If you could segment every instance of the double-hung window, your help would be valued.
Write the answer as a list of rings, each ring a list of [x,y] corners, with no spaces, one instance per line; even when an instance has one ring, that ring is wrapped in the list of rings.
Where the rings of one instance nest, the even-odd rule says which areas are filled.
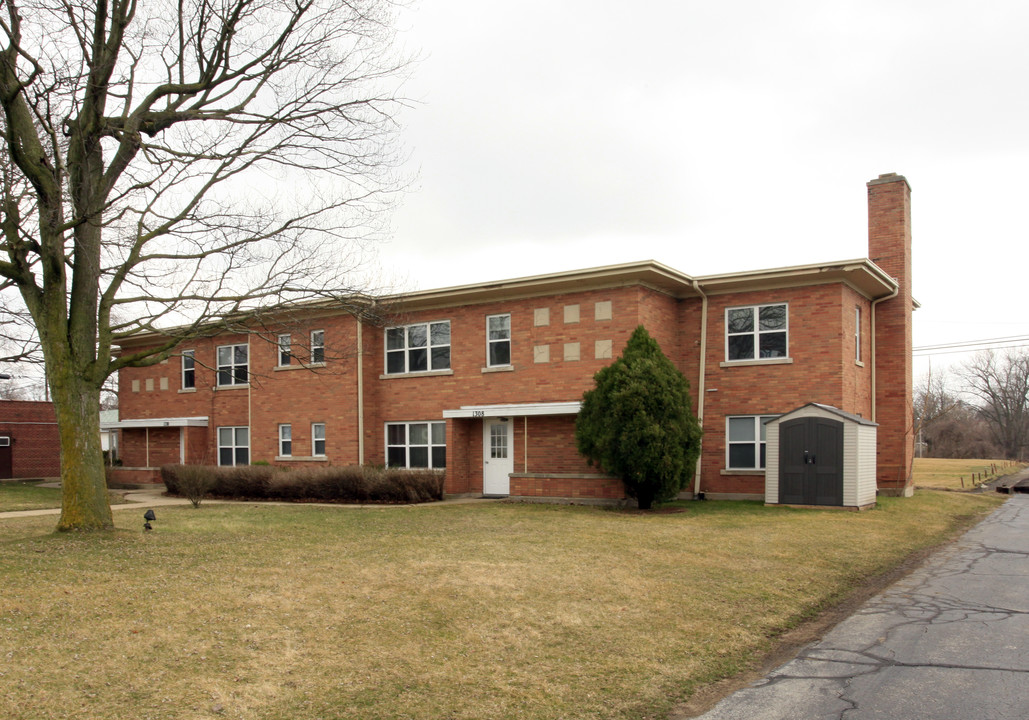
[[[860,363],[861,361],[861,310],[860,306],[855,306],[855,333],[854,337],[855,341],[855,362]]]
[[[292,439],[291,424],[279,424],[279,456],[286,457],[290,457],[292,454]]]
[[[218,346],[217,351],[217,385],[222,386],[239,385],[248,384],[248,344],[237,344],[236,345]]]
[[[280,334],[277,339],[278,357],[278,367],[290,366],[292,357],[291,350],[291,335],[287,334]]]
[[[450,369],[451,349],[451,334],[450,321],[442,321],[390,328],[386,329],[386,374],[397,374]]]
[[[312,423],[312,455],[316,457],[321,457],[326,455],[326,425],[323,423]]]
[[[324,329],[311,332],[311,364],[325,363]]]
[[[419,422],[417,423],[391,423],[386,425],[387,455],[387,465],[391,467],[418,468],[446,468],[446,451],[445,422]]]
[[[788,358],[788,306],[784,303],[731,308],[726,309],[726,357],[728,361]]]
[[[184,350],[181,354],[181,369],[182,371],[181,384],[182,389],[195,389],[195,350]]]
[[[751,470],[765,469],[766,453],[766,431],[765,422],[777,416],[727,416],[727,441],[726,460],[728,469]]]
[[[245,426],[237,427],[218,427],[218,464],[222,466],[249,465],[249,428]]]
[[[510,314],[487,316],[487,367],[506,366],[511,365],[511,318]]]

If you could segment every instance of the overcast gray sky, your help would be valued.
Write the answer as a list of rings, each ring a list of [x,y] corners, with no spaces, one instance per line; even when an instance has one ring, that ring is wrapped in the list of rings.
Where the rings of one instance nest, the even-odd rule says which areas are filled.
[[[1029,3],[1016,1],[808,0],[697,2],[690,0],[522,0],[516,3],[475,0],[422,0],[401,17],[401,43],[421,58],[404,93],[420,102],[401,118],[415,182],[394,219],[394,238],[381,249],[381,260],[406,288],[430,288],[649,259],[698,275],[867,256],[866,182],[887,171],[904,174],[913,188],[914,293],[923,306],[915,315],[915,346],[1029,334],[1023,291],[1029,223],[1023,208],[1029,195],[1029,99]],[[961,360],[959,354],[933,356],[933,369]],[[916,374],[926,371],[927,358],[916,359]]]

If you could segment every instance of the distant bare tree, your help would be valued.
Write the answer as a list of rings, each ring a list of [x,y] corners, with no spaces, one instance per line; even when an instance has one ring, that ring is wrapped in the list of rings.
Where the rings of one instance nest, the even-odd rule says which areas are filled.
[[[914,422],[914,435],[917,442],[928,442],[927,436],[931,436],[933,426],[945,418],[959,405],[959,400],[955,395],[951,394],[947,387],[947,378],[945,374],[939,372],[935,373],[930,369],[925,376],[921,378],[914,388],[913,414]]]
[[[987,421],[993,441],[1008,459],[1022,459],[1029,437],[1029,352],[1010,350],[1002,354],[991,351],[983,351],[965,364],[960,371],[965,391],[975,398],[975,404],[979,415]]]
[[[345,300],[361,288],[353,273],[384,202],[394,188],[393,119],[398,104],[392,90],[400,64],[389,53],[394,7],[389,0],[19,0],[6,0],[0,17],[0,129],[6,152],[0,156],[0,325],[16,344],[11,359],[44,358],[58,420],[64,493],[59,529],[111,528],[98,428],[99,396],[106,380],[123,367],[154,364],[170,356],[182,340],[225,327],[253,309],[316,296]],[[118,335],[177,326],[151,348],[117,356],[111,351]]]

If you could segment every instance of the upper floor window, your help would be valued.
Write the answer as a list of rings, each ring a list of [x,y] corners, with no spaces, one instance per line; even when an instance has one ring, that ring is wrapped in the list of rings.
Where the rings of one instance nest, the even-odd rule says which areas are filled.
[[[292,455],[292,439],[291,424],[281,424],[279,427],[279,456],[288,457]]]
[[[287,366],[291,364],[292,355],[291,352],[291,336],[288,334],[282,334],[277,337],[278,357],[278,366]]]
[[[386,332],[386,374],[407,373],[450,369],[451,338],[450,321],[416,324],[402,327],[388,328]]]
[[[237,344],[235,345],[221,346],[217,347],[217,385],[224,386],[248,383],[248,344]]]
[[[727,421],[727,468],[732,469],[751,470],[764,469],[766,458],[766,431],[765,422],[777,416],[728,416]]]
[[[325,363],[324,330],[316,330],[311,333],[311,364]]]
[[[788,357],[788,313],[786,303],[733,308],[726,309],[726,360],[750,360]]]
[[[181,385],[182,389],[190,389],[195,388],[195,350],[184,350],[181,354],[181,368],[182,372]]]
[[[487,316],[487,363],[489,367],[511,365],[511,318],[509,314]]]
[[[249,428],[244,426],[235,427],[218,427],[218,464],[222,466],[249,465]]]
[[[326,452],[326,427],[324,423],[312,423],[312,456],[325,456]]]
[[[861,362],[861,310],[860,306],[855,306],[855,332],[854,336],[855,342],[855,361],[859,363]]]

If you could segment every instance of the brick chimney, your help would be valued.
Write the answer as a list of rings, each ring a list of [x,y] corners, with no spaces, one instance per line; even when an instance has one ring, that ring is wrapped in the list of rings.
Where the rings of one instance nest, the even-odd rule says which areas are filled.
[[[889,172],[867,183],[868,193],[869,258],[898,282],[899,288],[898,296],[875,305],[875,420],[878,424],[877,471],[877,484],[881,494],[909,496],[913,491],[911,472],[914,453],[913,421],[912,328],[913,301],[911,290],[912,265],[911,192],[905,177]]]

